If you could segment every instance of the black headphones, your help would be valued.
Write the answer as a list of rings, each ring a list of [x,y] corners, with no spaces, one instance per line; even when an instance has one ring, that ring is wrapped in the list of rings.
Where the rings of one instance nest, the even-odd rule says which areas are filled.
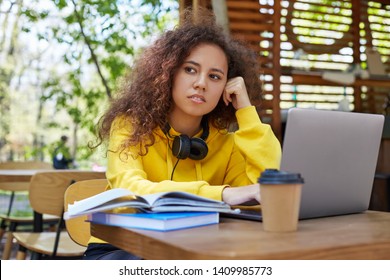
[[[196,137],[192,138],[184,134],[178,135],[180,136],[175,136],[173,141],[172,148],[172,154],[179,159],[184,159],[188,158],[195,160],[201,160],[206,157],[208,152],[208,148],[206,142],[205,142],[209,134],[209,128],[207,118],[203,118],[201,123],[203,132],[200,138]],[[164,128],[163,132],[170,137],[172,137],[169,133],[171,126],[167,123]]]

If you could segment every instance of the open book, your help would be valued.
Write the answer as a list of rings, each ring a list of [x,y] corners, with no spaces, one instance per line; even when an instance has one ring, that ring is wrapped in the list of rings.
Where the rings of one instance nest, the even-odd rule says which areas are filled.
[[[139,209],[142,212],[148,213],[165,212],[220,212],[224,213],[235,212],[239,212],[239,209],[231,209],[230,205],[224,202],[206,198],[185,192],[177,191],[157,193],[140,196],[133,193],[130,190],[121,188],[115,188],[103,192],[96,195],[73,203],[68,205],[68,210],[64,216],[65,219],[110,210],[121,207],[126,207]]]

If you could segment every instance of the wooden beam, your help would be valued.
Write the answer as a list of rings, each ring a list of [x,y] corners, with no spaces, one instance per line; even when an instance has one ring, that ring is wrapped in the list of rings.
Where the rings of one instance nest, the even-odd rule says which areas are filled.
[[[223,29],[226,34],[228,34],[230,33],[229,26],[229,21],[227,8],[226,1],[224,0],[212,0],[212,5],[213,11],[216,17],[216,21]]]

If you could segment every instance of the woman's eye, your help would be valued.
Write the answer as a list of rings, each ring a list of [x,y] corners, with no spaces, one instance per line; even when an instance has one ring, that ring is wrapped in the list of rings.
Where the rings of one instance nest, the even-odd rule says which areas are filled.
[[[214,80],[219,80],[222,78],[218,75],[214,74],[210,74],[210,78]]]
[[[195,71],[196,70],[191,67],[186,67],[184,68],[185,72],[190,73],[194,73]]]

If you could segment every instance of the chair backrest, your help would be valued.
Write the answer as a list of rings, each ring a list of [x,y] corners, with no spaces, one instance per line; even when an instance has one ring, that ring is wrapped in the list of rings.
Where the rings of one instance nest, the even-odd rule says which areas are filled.
[[[105,179],[96,179],[94,180],[89,180],[79,181],[73,184],[67,189],[65,193],[64,206],[65,211],[67,211],[68,205],[80,200],[84,199],[105,191],[108,181]],[[87,215],[66,220],[65,222],[68,233],[72,240],[79,244],[79,245],[86,246],[90,237],[90,223],[86,221]]]
[[[0,162],[0,169],[46,169],[50,170],[53,169],[52,163],[45,162],[39,161],[30,161],[18,162],[14,162],[8,161],[10,162]]]
[[[53,171],[45,171],[36,173],[30,180],[29,197],[31,208],[38,213],[43,214],[49,214],[58,216],[62,216],[64,208],[64,197],[66,189],[73,183],[79,181],[93,179],[105,179],[105,173],[103,172],[86,171],[64,170],[57,170]]]

